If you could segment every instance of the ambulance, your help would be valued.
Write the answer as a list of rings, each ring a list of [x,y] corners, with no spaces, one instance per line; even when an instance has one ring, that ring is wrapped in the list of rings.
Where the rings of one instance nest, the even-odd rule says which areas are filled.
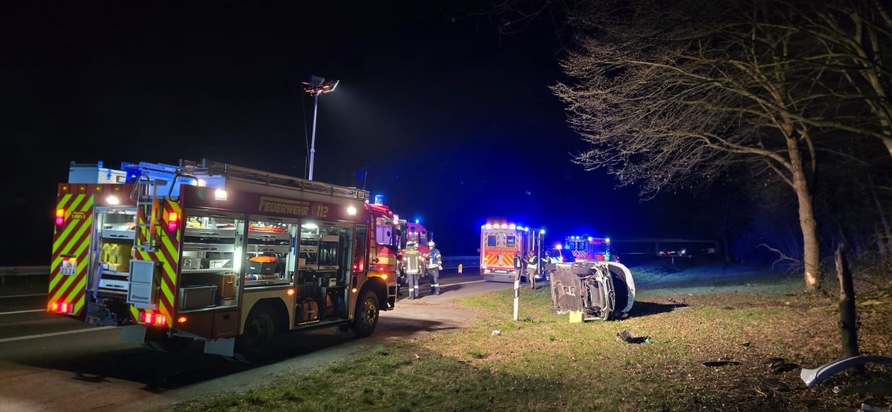
[[[498,282],[513,282],[516,276],[520,277],[522,281],[526,282],[526,276],[530,273],[538,279],[543,277],[545,271],[540,269],[541,265],[537,264],[531,267],[524,263],[520,268],[516,267],[515,257],[525,259],[532,254],[538,257],[542,256],[542,242],[545,232],[517,224],[501,221],[491,221],[481,225],[480,233],[480,246],[479,250],[480,260],[480,273],[484,280]]]

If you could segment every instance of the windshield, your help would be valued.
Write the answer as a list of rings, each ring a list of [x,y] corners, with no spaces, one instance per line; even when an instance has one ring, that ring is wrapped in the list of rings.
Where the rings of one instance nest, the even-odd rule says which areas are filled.
[[[572,251],[565,249],[557,250],[559,249],[550,249],[546,251],[546,255],[550,258],[558,258],[561,262],[565,263],[570,262],[574,262],[575,260],[572,254]]]

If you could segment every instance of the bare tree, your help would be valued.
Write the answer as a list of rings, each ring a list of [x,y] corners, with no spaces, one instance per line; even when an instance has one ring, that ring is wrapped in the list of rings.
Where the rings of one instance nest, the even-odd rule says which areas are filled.
[[[564,70],[574,81],[555,85],[552,90],[568,107],[570,124],[591,144],[589,151],[578,154],[576,161],[588,169],[603,168],[617,177],[620,185],[639,184],[641,197],[650,198],[663,191],[706,187],[732,165],[741,161],[759,165],[775,173],[792,188],[798,202],[799,221],[803,238],[803,265],[806,291],[820,288],[820,256],[810,180],[817,169],[813,126],[804,120],[812,117],[824,95],[811,93],[821,75],[805,56],[815,56],[817,45],[792,23],[799,19],[794,8],[755,0],[748,2],[714,4],[699,2],[601,2],[586,12],[587,35],[579,40],[580,49],[571,53],[563,63]]]
[[[812,60],[825,70],[822,80],[828,95],[837,102],[852,103],[865,108],[867,112],[829,113],[827,117],[807,119],[812,125],[837,129],[854,134],[880,139],[892,157],[892,19],[890,15],[892,4],[875,0],[839,0],[820,2],[805,2],[800,10],[802,18],[797,27],[824,47],[824,52],[819,54],[820,59]]]

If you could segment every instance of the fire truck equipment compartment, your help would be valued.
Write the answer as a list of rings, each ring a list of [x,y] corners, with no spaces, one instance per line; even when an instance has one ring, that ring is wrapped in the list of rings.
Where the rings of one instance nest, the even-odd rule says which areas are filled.
[[[185,310],[199,309],[215,305],[215,299],[218,286],[212,285],[210,286],[185,286],[180,289],[180,307]]]

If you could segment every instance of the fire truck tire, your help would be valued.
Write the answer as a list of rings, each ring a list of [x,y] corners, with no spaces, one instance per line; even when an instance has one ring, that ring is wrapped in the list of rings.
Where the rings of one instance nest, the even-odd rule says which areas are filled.
[[[379,317],[379,300],[377,294],[371,290],[366,290],[362,295],[361,299],[357,303],[351,328],[352,332],[358,337],[365,337],[371,335],[377,325]]]
[[[242,361],[248,362],[252,362],[260,358],[268,352],[277,333],[277,318],[275,312],[269,307],[265,305],[259,305],[254,308],[249,315],[246,321],[244,333],[236,338],[236,358]]]

